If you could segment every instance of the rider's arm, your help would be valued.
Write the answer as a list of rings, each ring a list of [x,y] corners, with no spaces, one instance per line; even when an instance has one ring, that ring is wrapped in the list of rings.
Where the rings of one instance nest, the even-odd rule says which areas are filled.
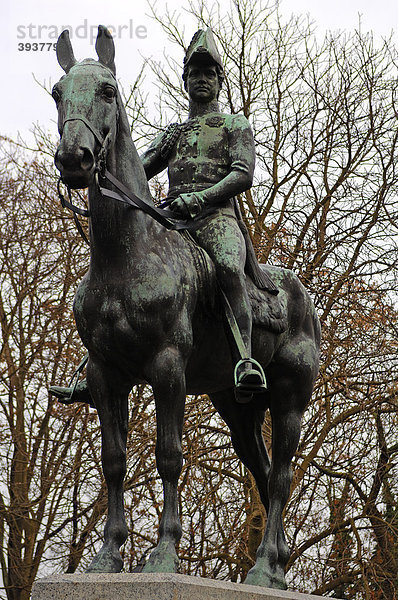
[[[171,153],[180,134],[181,129],[180,125],[173,123],[163,132],[157,136],[144,153],[140,157],[144,167],[146,175],[148,180],[167,168],[168,164],[168,160]]]
[[[168,163],[167,159],[162,158],[161,153],[162,144],[164,133],[160,133],[144,152],[140,157],[148,180],[167,168]]]

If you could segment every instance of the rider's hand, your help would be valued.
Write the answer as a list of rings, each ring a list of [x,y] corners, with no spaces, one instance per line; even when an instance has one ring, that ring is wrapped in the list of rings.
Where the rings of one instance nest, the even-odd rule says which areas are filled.
[[[188,193],[181,194],[174,200],[170,204],[169,208],[178,215],[184,218],[193,218],[200,214],[204,208],[205,202],[203,196],[200,192],[194,192]]]

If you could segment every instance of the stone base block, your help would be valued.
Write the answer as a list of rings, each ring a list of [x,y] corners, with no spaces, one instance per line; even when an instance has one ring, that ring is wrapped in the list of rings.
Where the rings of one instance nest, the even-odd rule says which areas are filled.
[[[176,574],[145,574],[122,573],[118,574],[74,574],[56,575],[37,580],[33,586],[32,600],[315,600],[322,597],[241,584],[232,583]]]

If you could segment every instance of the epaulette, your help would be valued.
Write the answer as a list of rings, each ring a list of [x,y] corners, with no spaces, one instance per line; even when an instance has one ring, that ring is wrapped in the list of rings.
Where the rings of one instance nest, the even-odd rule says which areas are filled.
[[[179,123],[173,123],[168,126],[163,135],[161,143],[160,156],[161,154],[162,159],[167,159],[170,155],[180,135],[182,127]]]

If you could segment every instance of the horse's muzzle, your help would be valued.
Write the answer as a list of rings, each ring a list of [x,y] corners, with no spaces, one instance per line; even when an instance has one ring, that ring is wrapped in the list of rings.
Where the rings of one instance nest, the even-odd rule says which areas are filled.
[[[75,189],[87,188],[91,182],[95,171],[95,158],[93,153],[89,147],[79,147],[71,149],[65,149],[61,143],[56,152],[54,162],[61,175],[62,179],[70,188]]]

